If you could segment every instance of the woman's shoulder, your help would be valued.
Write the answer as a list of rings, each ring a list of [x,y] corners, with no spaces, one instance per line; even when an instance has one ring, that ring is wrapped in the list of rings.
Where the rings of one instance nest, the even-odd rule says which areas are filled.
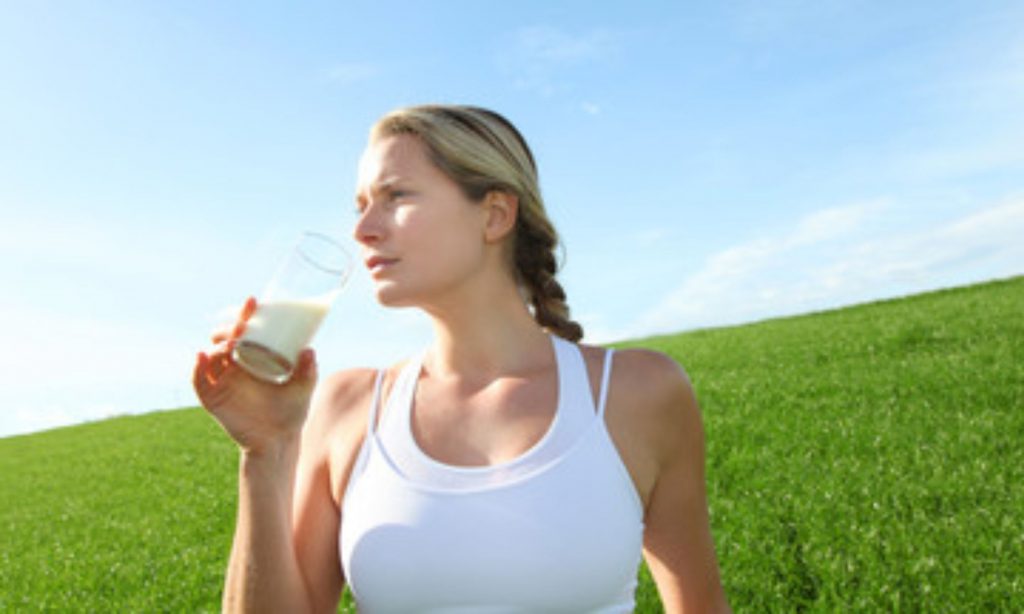
[[[609,395],[613,394],[621,400],[629,401],[629,405],[638,405],[642,407],[668,405],[687,401],[693,394],[691,382],[685,370],[674,358],[662,352],[644,348],[624,348],[613,351],[609,388]],[[580,345],[591,375],[600,374],[609,351],[601,347]]]
[[[683,455],[686,463],[698,463],[703,435],[700,413],[689,377],[679,363],[668,354],[648,349],[616,349],[613,354],[605,410],[605,421],[608,431],[633,479],[645,507],[650,502],[654,487],[664,469]],[[600,348],[584,348],[589,370],[591,363],[603,370],[605,351]]]
[[[628,395],[637,410],[643,410],[651,414],[650,418],[660,421],[674,422],[697,409],[691,381],[682,366],[669,355],[654,350],[638,348],[632,348],[615,351],[612,375],[612,384]]]
[[[318,384],[316,391],[313,410],[329,410],[333,414],[344,413],[352,410],[359,405],[358,401],[365,399],[372,394],[378,370],[370,368],[352,368],[335,372],[325,377]]]
[[[345,488],[349,471],[364,440],[374,400],[374,394],[378,373],[388,371],[369,368],[353,368],[335,372],[321,379],[313,396],[303,433],[303,450],[310,462],[327,468],[332,495],[338,505]]]
[[[385,396],[398,373],[406,361],[388,367],[378,368],[363,367],[346,369],[334,372],[322,379],[318,384],[311,409],[312,414],[309,418],[320,420],[321,427],[335,424],[339,421],[346,421],[355,415],[365,419],[372,404],[378,377],[381,377],[381,395]]]
[[[336,430],[350,430],[355,422],[364,421],[369,409],[376,377],[376,370],[367,368],[355,368],[335,372],[320,379],[313,393],[304,429],[307,444],[312,440],[319,440],[325,443],[333,438]]]
[[[645,348],[624,348],[614,350],[614,368],[633,378],[642,377],[648,381],[655,380],[679,383],[689,381],[683,368],[674,358],[663,352]]]
[[[641,348],[615,349],[610,377],[606,411],[611,419],[629,423],[633,429],[639,429],[646,433],[645,439],[659,440],[677,437],[680,433],[699,431],[701,427],[700,411],[690,378],[682,366],[672,357],[662,352]]]

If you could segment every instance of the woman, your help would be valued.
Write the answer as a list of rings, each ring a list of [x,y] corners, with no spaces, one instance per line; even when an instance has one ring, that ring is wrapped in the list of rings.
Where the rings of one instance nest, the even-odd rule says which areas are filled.
[[[667,612],[727,611],[710,533],[705,494],[702,428],[697,403],[685,374],[668,356],[645,350],[610,351],[577,343],[583,330],[569,318],[564,292],[555,278],[557,236],[543,209],[533,157],[518,131],[499,114],[470,106],[419,106],[393,112],[376,123],[360,165],[355,233],[381,305],[419,307],[431,317],[436,335],[429,350],[387,370],[351,369],[326,377],[312,396],[318,373],[312,349],[304,351],[293,379],[279,387],[254,380],[231,361],[231,349],[257,305],[249,298],[234,328],[214,333],[215,348],[198,356],[193,380],[201,401],[240,447],[239,512],[224,594],[225,610],[334,611],[347,581],[361,609],[371,612],[631,612],[641,552],[646,559]]]

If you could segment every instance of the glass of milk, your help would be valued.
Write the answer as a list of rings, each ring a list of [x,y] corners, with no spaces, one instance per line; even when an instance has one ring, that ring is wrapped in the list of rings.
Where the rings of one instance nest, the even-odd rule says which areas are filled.
[[[291,377],[301,350],[308,346],[352,269],[352,257],[340,244],[323,234],[306,232],[278,269],[258,301],[257,308],[248,321],[244,332],[234,348],[233,357],[238,364],[258,379],[274,383],[284,383]]]

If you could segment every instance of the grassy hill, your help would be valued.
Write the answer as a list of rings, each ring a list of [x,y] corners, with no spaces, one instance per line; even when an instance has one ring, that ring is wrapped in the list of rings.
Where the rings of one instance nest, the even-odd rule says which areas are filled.
[[[624,343],[658,349],[673,355],[689,371],[705,413],[712,522],[727,592],[736,611],[1024,611],[1024,445],[1024,277],[817,314]],[[0,611],[216,611],[233,524],[237,452],[202,410],[186,409],[111,420],[0,440]],[[644,573],[637,611],[655,611],[654,589]]]

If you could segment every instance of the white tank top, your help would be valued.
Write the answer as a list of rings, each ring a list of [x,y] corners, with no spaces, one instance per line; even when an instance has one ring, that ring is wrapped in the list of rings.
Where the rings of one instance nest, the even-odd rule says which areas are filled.
[[[343,571],[361,612],[499,613],[528,612],[632,612],[642,545],[643,511],[636,489],[608,433],[603,414],[613,353],[606,354],[598,406],[594,408],[585,364],[577,346],[552,335],[558,370],[558,403],[554,419],[544,436],[532,448],[511,461],[480,467],[453,466],[436,461],[420,449],[411,431],[412,398],[422,367],[422,355],[409,362],[397,377],[378,428],[374,428],[380,397],[381,373],[377,379],[367,435],[355,464],[343,502],[339,544]]]

